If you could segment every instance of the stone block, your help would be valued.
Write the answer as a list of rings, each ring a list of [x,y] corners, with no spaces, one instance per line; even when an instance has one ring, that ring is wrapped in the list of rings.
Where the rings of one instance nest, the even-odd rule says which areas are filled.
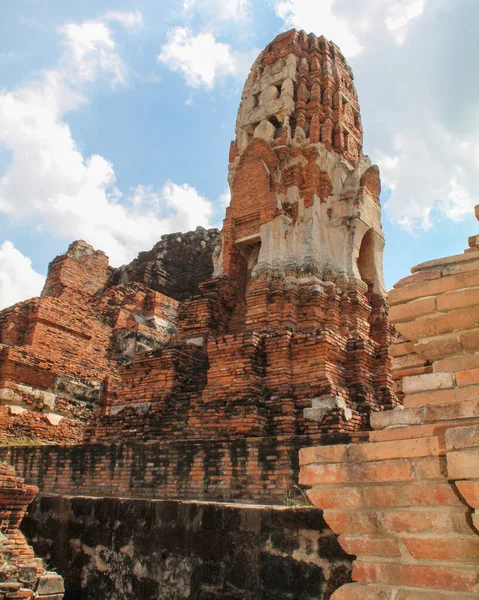
[[[436,297],[429,297],[410,301],[410,302],[403,304],[392,306],[389,311],[389,317],[394,324],[404,321],[409,321],[421,316],[433,314],[436,310]]]
[[[409,589],[405,588],[397,589],[397,595],[390,600],[477,600],[477,594],[471,594],[462,592],[460,593],[454,592],[455,596],[451,596],[451,593],[446,591],[442,592],[438,589],[431,591],[426,590],[422,591],[416,588]],[[395,593],[395,589],[393,593]]]
[[[401,556],[398,541],[391,537],[377,536],[362,536],[346,535],[344,534],[339,536],[338,540],[342,548],[349,554],[357,556],[375,556],[385,558],[392,558]]]
[[[418,392],[439,390],[444,389],[449,389],[454,387],[454,379],[452,373],[432,373],[406,377],[403,380],[403,390],[405,394],[413,394]]]
[[[475,536],[471,530],[471,536],[455,536],[439,537],[425,536],[401,537],[401,540],[414,558],[418,560],[429,560],[449,562],[457,562],[468,565],[468,563],[477,564],[479,561],[479,536]]]
[[[11,389],[5,388],[1,388],[0,391],[0,401],[13,402],[11,401],[17,402],[21,402],[22,400],[21,396],[15,392]]]
[[[458,498],[453,486],[448,482],[436,482],[418,481],[390,485],[386,484],[380,485],[367,485],[362,488],[363,505],[370,508],[390,508],[431,507],[452,506],[461,507],[461,502]]]
[[[56,395],[54,393],[43,391],[39,394],[40,401],[41,400],[43,404],[43,405],[51,410],[55,408],[56,399]]]
[[[472,449],[447,452],[447,468],[448,478],[452,480],[473,479],[477,478],[479,471],[479,448],[475,449]]]
[[[416,438],[409,440],[397,440],[393,441],[364,444],[351,445],[349,449],[349,455],[351,460],[361,463],[364,461],[371,461],[408,458],[414,458],[426,456],[438,456],[445,452],[440,446],[438,437],[430,437],[428,438]]]
[[[412,511],[408,508],[389,510],[344,510],[338,509],[325,511],[325,519],[335,534],[370,535],[422,534],[445,535],[462,534],[469,535],[471,530],[467,520],[467,509],[453,507],[423,507],[422,509]]]
[[[444,478],[444,461],[442,456],[433,457],[431,456],[412,460],[412,468],[414,475],[414,479],[419,482],[438,479],[443,480]]]
[[[186,341],[187,344],[195,345],[201,347],[204,345],[205,341],[203,337],[193,337],[195,338],[191,338]]]
[[[440,278],[442,274],[440,269],[428,270],[430,271],[419,272],[415,273],[400,280],[394,285],[394,289],[399,289],[403,287],[407,287],[416,285],[432,280]]]
[[[414,352],[414,344],[409,341],[399,343],[392,343],[389,349],[391,357],[395,358],[397,357],[406,356]]]
[[[27,412],[27,409],[21,406],[17,405],[6,405],[7,409],[8,407],[9,414],[14,416],[17,415]]]
[[[473,447],[479,447],[479,425],[473,425],[469,426],[465,426],[450,428],[446,433],[446,442],[448,450],[455,450]]]
[[[447,357],[460,355],[464,353],[464,347],[460,340],[462,333],[453,333],[450,334],[430,339],[426,341],[422,340],[414,345],[415,351],[420,355],[432,362],[433,361]]]
[[[464,387],[472,385],[476,385],[479,384],[479,368],[475,368],[477,369],[472,369],[457,371],[455,375],[457,384],[460,387]]]
[[[454,403],[445,405],[433,406],[430,405],[426,407],[424,421],[425,423],[441,421],[452,421],[464,419],[475,419],[479,418],[479,399],[477,400],[470,400],[459,403]]]
[[[465,256],[466,260],[460,261],[455,264],[451,264],[446,266],[442,271],[443,277],[460,274],[468,272],[477,272],[479,268],[478,262],[476,256],[477,256],[476,252],[466,253]],[[472,260],[467,260],[469,258]]]
[[[356,581],[366,583],[396,585],[402,586],[435,589],[447,591],[470,592],[476,591],[477,573],[475,568],[464,569],[444,566],[414,565],[415,564],[406,565],[390,562],[380,562],[376,563],[357,560],[353,565],[353,577]],[[416,598],[413,594],[410,598]]]
[[[340,588],[331,596],[331,600],[393,600],[394,598],[395,591],[390,588],[380,588],[377,586],[371,587],[371,586],[358,583],[354,583],[345,585]]]
[[[428,364],[428,359],[421,355],[414,352],[406,356],[395,358],[392,361],[392,368],[393,372],[400,370],[412,369],[418,367],[424,366]],[[393,374],[396,376],[396,373]]]
[[[46,418],[50,424],[51,425],[55,426],[59,424],[62,420],[64,418],[60,415],[53,413],[46,413]]]
[[[479,479],[476,479],[468,481],[456,481],[455,484],[460,493],[467,503],[477,511],[479,508]]]
[[[437,310],[442,312],[474,306],[479,304],[479,288],[474,288],[470,289],[454,291],[451,291],[437,297]]]
[[[34,598],[35,594],[34,593],[31,589],[23,588],[22,588],[17,591],[13,592],[8,592],[5,596],[5,600],[28,600]]]
[[[426,425],[409,426],[399,427],[395,427],[382,430],[370,431],[369,438],[371,442],[376,442],[409,439],[420,437],[429,437],[436,434],[436,431],[440,428],[435,424],[430,424]]]
[[[468,236],[468,241],[469,251],[472,249],[476,250],[479,245],[479,235]]]
[[[437,268],[443,269],[456,264],[460,264],[466,262],[476,261],[479,257],[479,253],[477,250],[472,254],[468,255],[464,253],[436,259],[429,260],[414,266],[411,270],[412,273],[417,273],[425,270]]]
[[[457,388],[416,393],[410,395],[406,395],[404,399],[404,405],[406,409],[427,406],[425,405],[437,406],[449,404],[460,403],[465,401],[479,398],[479,386],[471,386],[463,388]]]
[[[56,594],[64,592],[64,583],[62,577],[53,572],[49,572],[44,575],[40,577],[37,584],[36,593],[39,595],[49,595]]]
[[[307,465],[318,462],[345,462],[348,458],[348,445],[331,445],[329,446],[318,446],[303,448],[299,450],[299,465]]]
[[[315,506],[324,510],[327,509],[334,509],[338,508],[343,509],[354,509],[363,507],[362,491],[359,487],[343,486],[334,488],[329,487],[324,489],[320,488],[314,488],[308,491],[307,494],[309,499]]]
[[[421,408],[405,409],[401,406],[389,411],[375,412],[371,414],[370,421],[371,427],[376,430],[384,429],[388,427],[414,425],[419,425],[423,423],[424,413],[424,409]]]
[[[431,281],[425,281],[411,285],[406,285],[389,291],[388,296],[389,301],[392,306],[416,299],[439,295],[451,290],[458,290],[479,285],[479,271],[473,271],[455,275],[450,275],[446,277],[436,278]]]
[[[23,583],[32,583],[36,581],[37,571],[36,567],[25,566],[19,568],[18,577],[19,581]]]
[[[422,590],[418,588],[401,587],[385,585],[370,585],[359,583],[353,583],[341,587],[331,596],[331,600],[477,600],[477,595],[461,592],[460,593],[454,592],[455,596],[451,596],[451,592],[442,592],[436,588],[434,591]]]
[[[414,367],[410,367],[403,369],[393,370],[392,375],[395,380],[400,382],[402,388],[402,379],[407,376],[412,376],[425,374],[432,373],[432,366],[426,364],[423,366]]]
[[[463,355],[450,358],[441,359],[434,362],[433,367],[433,372],[453,372],[474,369],[479,368],[479,354],[463,354]]]
[[[326,484],[333,484],[342,482],[347,483],[390,481],[408,481],[413,479],[413,475],[410,461],[405,459],[398,459],[394,460],[385,460],[374,462],[357,463],[345,464],[341,463],[325,464],[315,464],[302,467],[300,471],[299,483],[306,486]]]
[[[352,413],[351,409],[347,407],[345,400],[340,396],[332,396],[328,397],[312,398],[312,407],[304,409],[303,414],[304,418],[321,423],[327,415],[335,409],[340,409],[346,421],[349,421],[352,417]]]
[[[476,328],[479,323],[479,307],[475,307],[451,312],[433,318],[404,322],[396,323],[397,330],[408,339],[412,341],[418,340],[422,338],[431,337],[447,334],[453,332],[461,332]]]
[[[465,353],[466,352],[479,352],[479,330],[476,329],[473,331],[464,332],[459,335],[459,341]]]

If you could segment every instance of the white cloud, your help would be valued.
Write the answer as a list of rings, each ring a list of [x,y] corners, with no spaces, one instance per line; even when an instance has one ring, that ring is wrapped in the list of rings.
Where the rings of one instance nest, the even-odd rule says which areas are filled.
[[[399,43],[403,43],[409,22],[422,14],[427,0],[402,0],[390,3],[385,21],[387,29],[395,33],[396,40]]]
[[[168,208],[173,209],[173,213],[168,220],[168,231],[190,230],[195,228],[200,224],[209,223],[213,210],[211,202],[197,192],[195,188],[187,184],[179,185],[172,182],[167,182],[162,191],[162,196]]]
[[[195,36],[189,27],[176,27],[168,31],[166,43],[162,47],[161,52],[157,57],[159,61],[173,70],[182,73],[188,85],[194,87],[204,86],[212,89],[217,78],[236,74],[238,70],[238,62],[229,45],[217,41],[212,33],[201,33]]]
[[[362,48],[355,35],[347,23],[337,17],[333,11],[334,0],[323,0],[313,3],[309,0],[273,0],[274,7],[278,16],[284,20],[286,26],[292,28],[303,29],[323,35],[337,43],[346,55],[352,56],[360,52]]]
[[[184,9],[188,12],[196,9],[196,10],[200,11],[210,18],[213,18],[217,20],[230,20],[237,21],[245,19],[249,16],[250,12],[251,4],[250,0],[184,0]]]
[[[70,59],[77,74],[82,81],[92,82],[95,78],[99,69],[111,74],[113,83],[125,83],[123,62],[115,50],[115,44],[111,36],[110,30],[106,23],[97,21],[89,21],[81,24],[68,24],[59,29],[64,34],[64,40],[71,54]]]
[[[129,12],[111,11],[107,13],[104,18],[107,21],[116,21],[120,23],[123,27],[128,28],[137,28],[143,26],[143,18],[141,13],[138,10],[134,12]]]
[[[225,209],[230,206],[231,200],[231,192],[229,187],[228,186],[220,196],[219,199],[219,205],[224,209]]]
[[[360,39],[361,32],[369,32],[383,28],[392,33],[399,44],[404,41],[408,26],[411,21],[422,14],[427,0],[364,0],[360,2],[349,0],[323,0],[313,3],[309,0],[272,0],[277,15],[284,20],[286,27],[292,27],[323,35],[338,44],[344,54],[349,57],[359,54],[368,42]]]
[[[4,241],[0,246],[0,310],[24,299],[39,295],[44,285],[45,278],[33,269],[30,258],[25,256],[9,241]]]
[[[110,12],[99,18],[81,23],[70,23],[59,28],[68,51],[63,60],[69,68],[73,68],[76,76],[82,82],[92,82],[98,75],[102,71],[111,77],[112,84],[124,84],[126,79],[124,63],[116,51],[116,46],[109,25],[109,21],[115,21],[127,29],[140,27],[143,23],[141,13],[137,12]]]
[[[477,52],[477,29],[472,24],[479,20],[479,4],[453,0],[323,0],[314,4],[307,0],[272,0],[277,14],[285,20],[285,27],[301,28],[327,37],[337,43],[351,62],[361,103],[365,140],[364,149],[380,166],[384,189],[390,188],[392,192],[384,211],[391,221],[408,229],[432,227],[436,218],[459,220],[471,212],[473,205],[478,202],[479,181],[477,132],[479,128],[479,81],[470,75]],[[456,43],[451,46],[448,42],[455,31]]]
[[[18,220],[29,218],[44,231],[72,239],[82,238],[108,254],[115,265],[129,261],[141,250],[153,244],[162,233],[209,224],[212,205],[193,188],[168,182],[159,193],[147,185],[138,185],[126,195],[116,188],[114,166],[105,158],[99,155],[84,156],[78,147],[64,118],[65,111],[74,109],[87,101],[87,88],[101,77],[112,83],[124,80],[122,64],[116,50],[114,39],[104,19],[80,25],[67,25],[62,30],[67,44],[59,68],[44,71],[40,79],[9,92],[0,92],[0,141],[13,156],[6,171],[0,178],[0,211]]]

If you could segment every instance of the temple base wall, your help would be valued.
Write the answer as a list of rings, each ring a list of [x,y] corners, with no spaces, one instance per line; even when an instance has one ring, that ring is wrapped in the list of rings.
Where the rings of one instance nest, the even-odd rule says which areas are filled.
[[[299,468],[298,453],[301,447],[321,442],[321,436],[282,436],[265,438],[248,438],[225,441],[198,440],[194,441],[132,443],[107,446],[101,445],[0,447],[0,458],[9,462],[28,484],[36,485],[42,493],[143,498],[164,498],[230,501],[245,501],[249,503],[276,504],[284,505],[291,498],[302,497],[297,482]]]
[[[133,598],[225,600],[254,600],[258,598],[281,600],[328,600],[336,588],[350,580],[351,560],[341,549],[333,533],[325,523],[320,511],[308,509],[289,509],[164,501],[76,498],[43,495],[37,499],[24,520],[23,529],[37,551],[64,576],[66,588],[65,600],[111,598],[126,600]]]

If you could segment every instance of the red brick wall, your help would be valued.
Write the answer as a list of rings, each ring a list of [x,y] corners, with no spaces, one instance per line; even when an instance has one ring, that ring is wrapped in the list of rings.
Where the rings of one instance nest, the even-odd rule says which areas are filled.
[[[478,394],[479,376],[477,320],[477,300],[479,296],[479,249],[473,246],[462,255],[427,262],[412,269],[412,275],[399,282],[389,296],[391,304],[390,315],[399,333],[392,348],[393,370],[405,406],[395,410],[374,413],[371,418],[372,431],[368,443],[303,449],[300,453],[300,483],[311,487],[308,496],[317,507],[324,509],[325,519],[338,536],[344,551],[357,556],[353,569],[353,583],[342,587],[333,596],[334,600],[383,599],[428,600],[435,598],[471,600],[479,596],[478,577],[479,551],[479,405]]]
[[[59,600],[63,599],[63,581],[56,573],[46,572],[41,560],[35,557],[32,547],[27,542],[19,527],[29,505],[38,491],[36,487],[25,484],[22,478],[16,476],[14,469],[5,463],[0,463],[0,550],[2,562],[2,581],[0,585],[0,599],[5,600],[20,598],[27,600],[47,600],[47,598]]]
[[[152,497],[227,501],[232,500],[274,504],[283,504],[287,495],[295,495],[298,467],[297,461],[299,448],[319,440],[319,436],[308,438],[297,436],[277,436],[260,438],[243,437],[225,441],[204,440],[190,441],[152,441],[144,444],[141,439],[127,444],[99,445],[24,447],[0,448],[0,457],[9,461],[27,482],[37,485],[42,492],[62,494],[148,498]]]
[[[136,283],[107,287],[109,276],[108,260],[102,252],[96,252],[83,242],[76,242],[71,245],[67,254],[59,257],[51,263],[46,284],[41,298],[33,299],[0,312],[0,352],[0,402],[5,406],[0,421],[0,433],[9,440],[16,436],[33,438],[39,442],[77,443],[83,438],[85,422],[91,417],[92,406],[98,399],[108,380],[108,391],[113,394],[119,378],[120,365],[131,358],[135,351],[164,345],[176,331],[176,317],[178,302]],[[49,406],[43,406],[40,400],[45,391],[50,394]],[[50,413],[63,419],[58,425],[52,425]],[[27,413],[18,414],[12,404],[25,409]]]

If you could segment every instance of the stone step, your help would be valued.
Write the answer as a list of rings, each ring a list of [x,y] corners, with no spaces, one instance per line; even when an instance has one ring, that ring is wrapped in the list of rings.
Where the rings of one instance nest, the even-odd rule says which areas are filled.
[[[370,419],[371,427],[375,430],[381,430],[390,427],[413,425],[419,425],[424,423],[425,408],[417,408],[405,409],[401,406],[400,406],[392,410],[371,413]]]

